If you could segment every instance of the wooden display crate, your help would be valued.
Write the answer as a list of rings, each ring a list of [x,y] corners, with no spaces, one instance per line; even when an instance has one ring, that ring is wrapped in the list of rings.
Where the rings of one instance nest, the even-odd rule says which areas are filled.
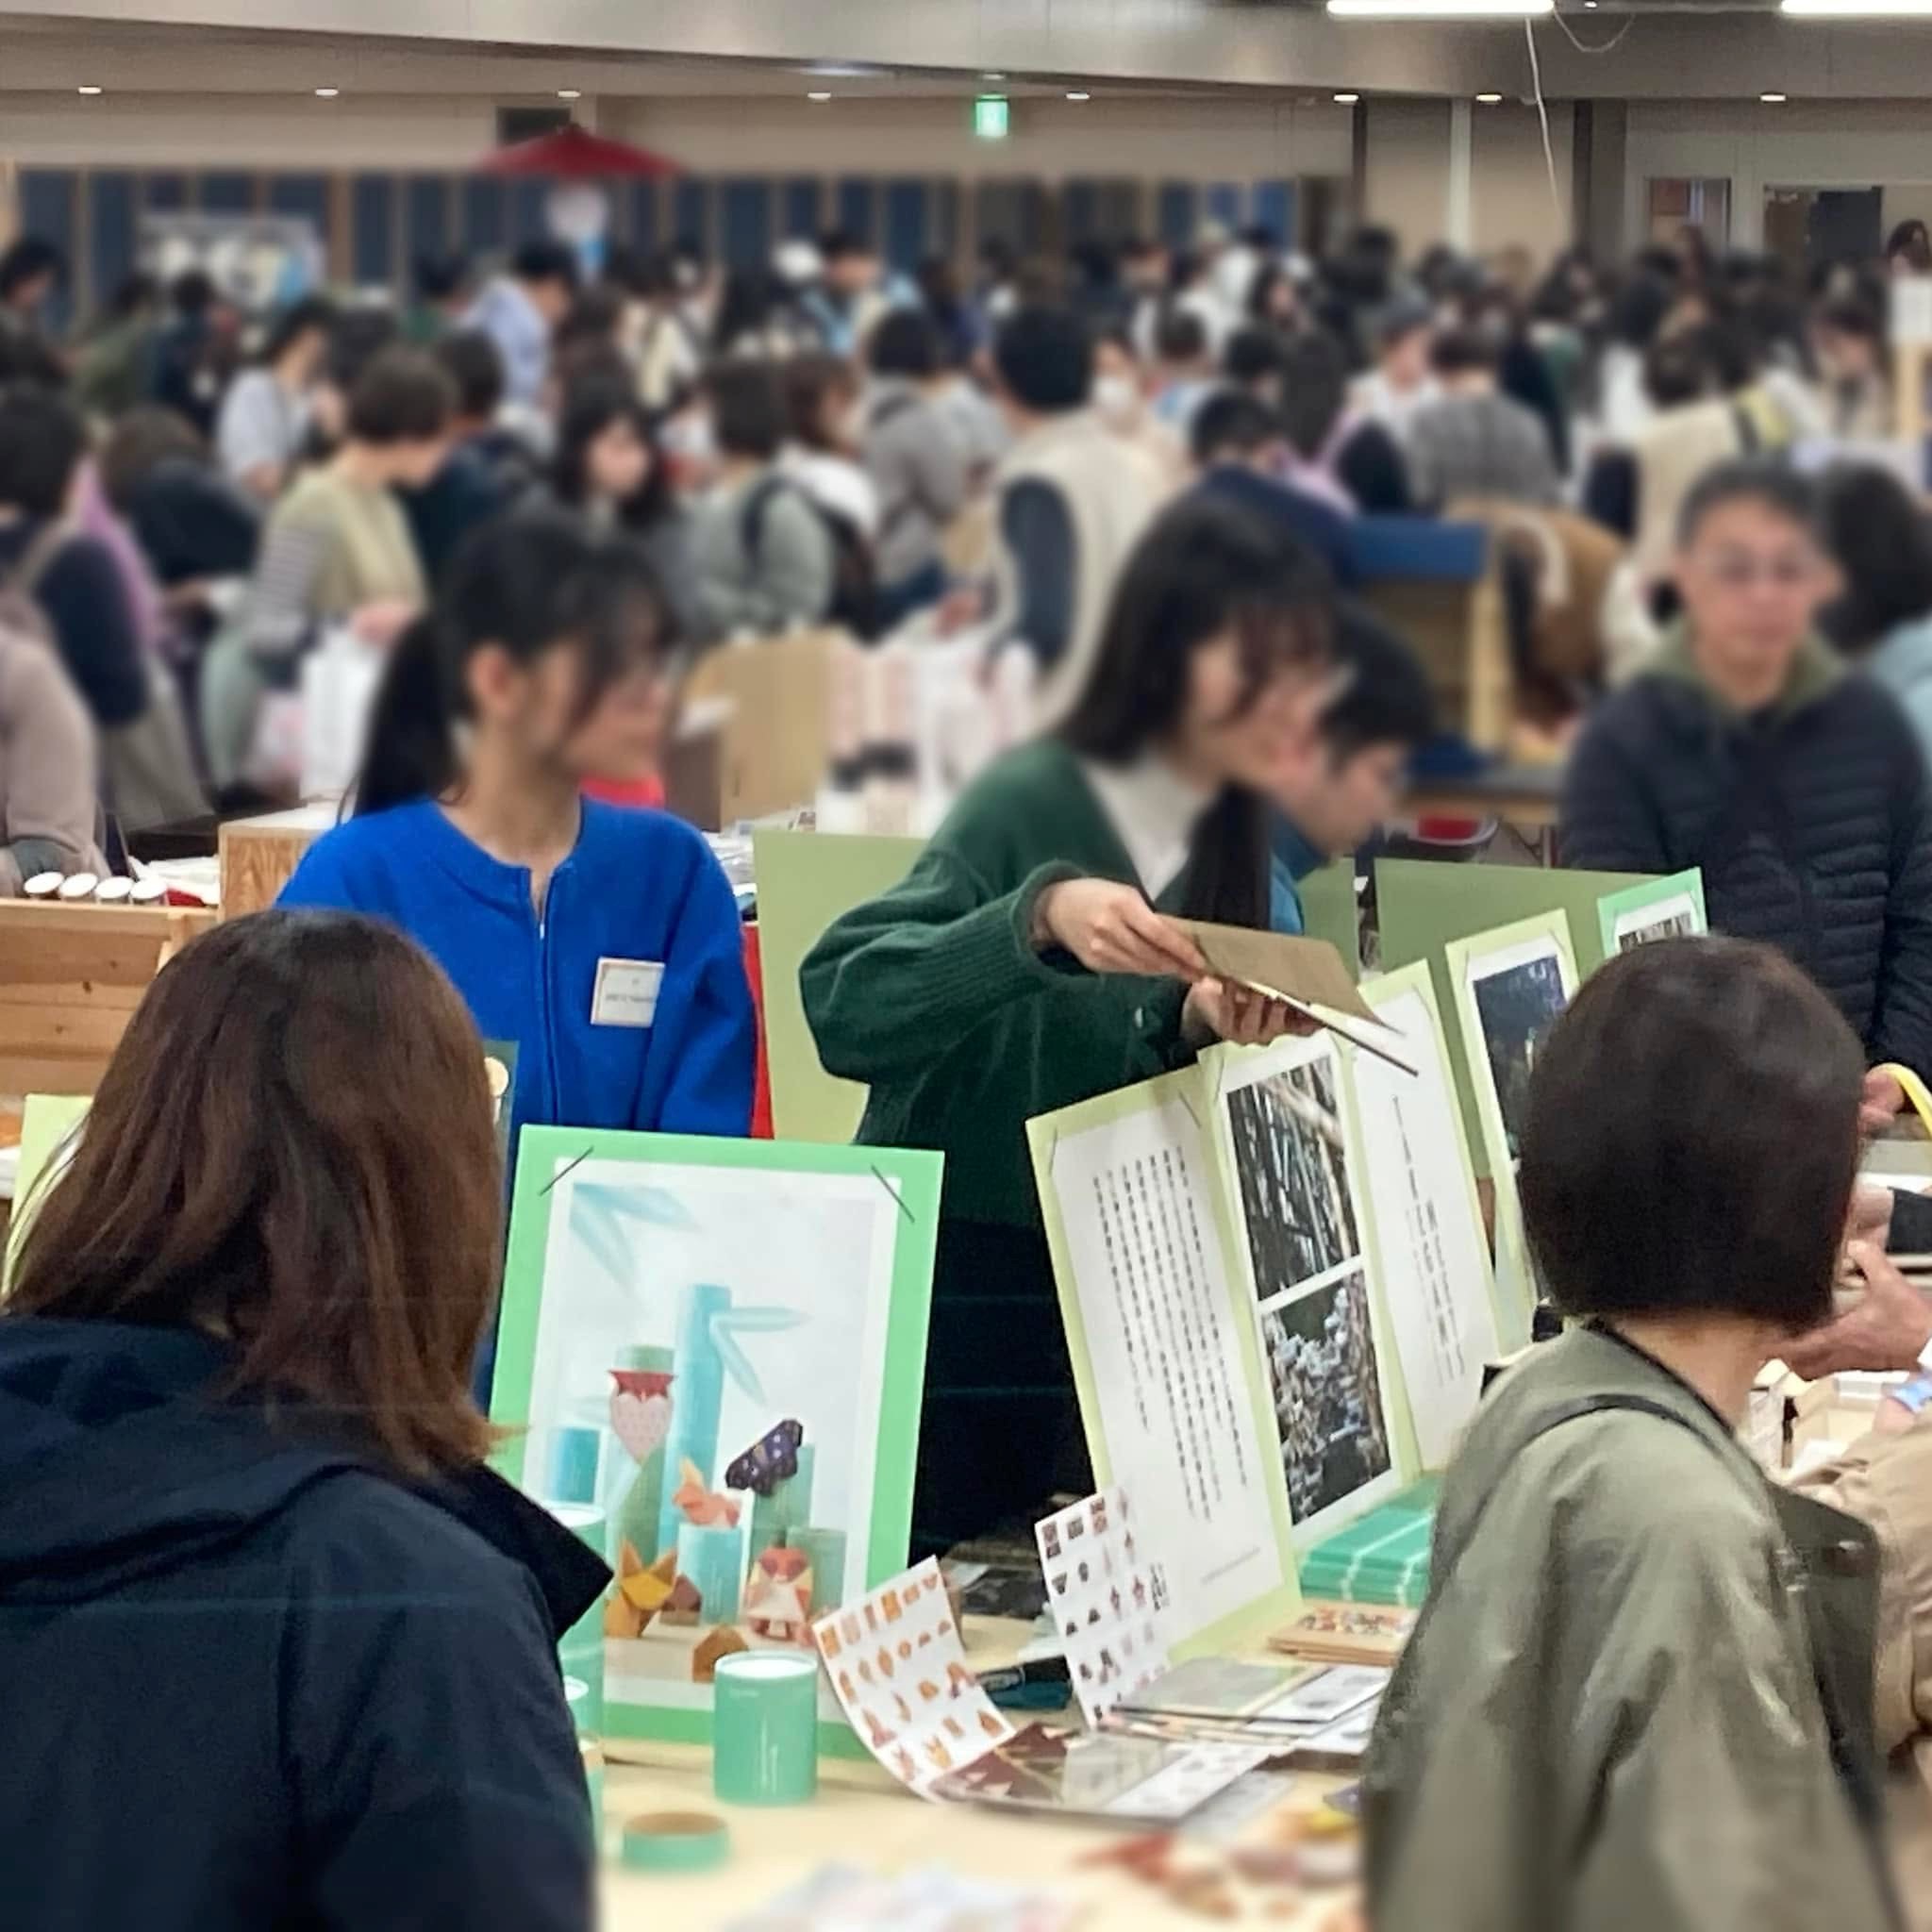
[[[271,908],[311,843],[337,824],[340,804],[332,798],[265,815],[223,824],[219,835],[221,917],[231,918]]]
[[[0,899],[0,1094],[92,1093],[151,980],[180,947],[214,923],[215,913],[205,908],[124,907]]]

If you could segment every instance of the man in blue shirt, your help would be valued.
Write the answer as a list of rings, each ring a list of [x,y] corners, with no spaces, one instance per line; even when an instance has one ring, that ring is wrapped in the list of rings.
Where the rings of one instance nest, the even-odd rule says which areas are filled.
[[[521,408],[540,406],[549,372],[553,334],[574,303],[577,287],[577,259],[568,246],[557,241],[540,240],[525,243],[515,255],[509,275],[489,282],[465,319],[465,326],[482,330],[493,341],[503,360],[508,399]]]
[[[1324,756],[1290,794],[1277,794],[1271,874],[1271,925],[1276,931],[1297,935],[1307,929],[1299,882],[1341,855],[1356,852],[1385,827],[1399,808],[1412,757],[1433,731],[1433,697],[1425,674],[1412,651],[1396,633],[1360,607],[1345,600],[1338,607],[1335,644],[1347,681],[1322,720]]]

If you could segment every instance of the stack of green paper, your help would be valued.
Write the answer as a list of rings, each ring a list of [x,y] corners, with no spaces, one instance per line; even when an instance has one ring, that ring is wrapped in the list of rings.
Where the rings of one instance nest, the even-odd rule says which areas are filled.
[[[1429,1475],[1314,1547],[1302,1560],[1299,1573],[1302,1591],[1308,1597],[1408,1607],[1420,1606],[1427,1590],[1430,1549],[1440,1478]]]

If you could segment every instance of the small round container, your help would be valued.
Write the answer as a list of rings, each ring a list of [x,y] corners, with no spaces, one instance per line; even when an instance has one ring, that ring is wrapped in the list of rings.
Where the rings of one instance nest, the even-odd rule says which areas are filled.
[[[719,1659],[715,1675],[713,1786],[716,1797],[727,1804],[760,1807],[785,1807],[808,1802],[817,1791],[817,1700],[819,1667],[816,1656],[753,1650]]]
[[[130,894],[131,903],[140,906],[149,906],[159,905],[165,900],[168,889],[161,879],[144,876],[133,882]]]
[[[624,1826],[621,1850],[622,1862],[631,1870],[660,1873],[687,1873],[711,1869],[724,1861],[730,1850],[729,1829],[724,1820],[711,1813],[657,1812],[633,1817]]]
[[[57,897],[64,901],[78,901],[92,898],[98,888],[100,881],[98,875],[84,872],[66,878],[59,887]]]
[[[130,902],[133,891],[133,880],[121,876],[110,876],[101,881],[93,896],[97,904],[121,904]]]
[[[63,883],[63,874],[52,871],[39,874],[26,880],[23,887],[23,895],[29,899],[51,899],[58,895]]]

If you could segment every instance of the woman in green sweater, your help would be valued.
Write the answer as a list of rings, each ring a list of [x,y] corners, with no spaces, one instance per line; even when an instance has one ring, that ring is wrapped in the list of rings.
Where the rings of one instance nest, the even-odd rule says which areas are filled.
[[[808,956],[800,974],[804,1001],[824,1067],[871,1087],[861,1141],[943,1150],[946,1163],[914,1530],[915,1553],[949,1546],[1090,1477],[1025,1138],[1027,1119],[1177,1068],[1216,1039],[1257,1043],[1300,1028],[1286,1008],[1217,982],[1172,914],[1266,928],[1268,921],[1267,796],[1317,750],[1316,723],[1333,686],[1327,579],[1317,562],[1242,509],[1195,496],[1172,507],[1144,536],[1121,578],[1087,691],[1055,734],[1003,757],[965,793],[901,886],[838,921]]]

